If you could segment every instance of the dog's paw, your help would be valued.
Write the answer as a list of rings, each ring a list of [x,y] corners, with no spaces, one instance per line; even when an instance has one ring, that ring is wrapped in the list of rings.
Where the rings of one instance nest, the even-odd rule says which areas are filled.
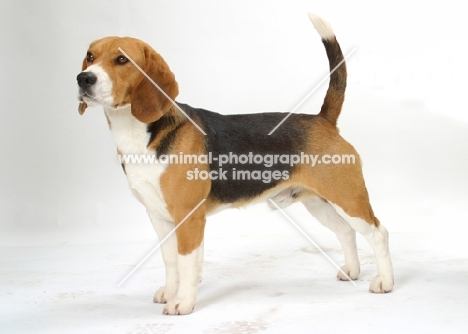
[[[154,295],[153,300],[154,303],[161,303],[165,304],[169,302],[171,300],[173,300],[176,294],[176,289],[171,290],[166,287],[162,287],[158,289]]]
[[[348,281],[350,277],[352,281],[358,279],[360,272],[360,270],[359,265],[353,268],[352,268],[347,265],[345,265],[341,267],[341,270],[343,271],[338,271],[337,276],[338,279],[344,281]],[[346,273],[347,277],[343,274],[343,272]]]
[[[370,292],[377,293],[385,293],[390,292],[393,288],[393,286],[394,282],[392,277],[388,277],[382,276],[379,275],[374,278],[371,283],[369,289]]]
[[[165,308],[164,306],[163,314],[168,315],[184,315],[189,314],[193,311],[195,304],[195,302],[189,299],[183,299],[175,298],[166,304]]]

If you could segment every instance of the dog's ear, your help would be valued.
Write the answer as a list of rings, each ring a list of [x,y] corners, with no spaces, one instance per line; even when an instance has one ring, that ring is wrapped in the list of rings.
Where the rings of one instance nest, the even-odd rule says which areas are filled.
[[[80,102],[79,105],[78,110],[80,115],[83,115],[87,107],[87,104],[84,102]],[[87,62],[85,57],[82,64],[82,71],[84,71],[87,67]]]
[[[140,77],[140,82],[136,84],[131,93],[131,113],[140,121],[146,123],[151,123],[162,117],[170,108],[172,103],[143,73]],[[144,46],[145,62],[142,69],[173,101],[178,94],[178,85],[173,74],[164,59],[155,51],[150,46]]]
[[[80,115],[83,115],[88,106],[87,105],[85,102],[80,102],[79,104],[78,111]]]

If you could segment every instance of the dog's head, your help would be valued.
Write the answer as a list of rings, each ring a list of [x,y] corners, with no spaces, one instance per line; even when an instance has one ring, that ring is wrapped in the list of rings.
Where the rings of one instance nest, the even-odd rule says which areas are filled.
[[[160,87],[173,101],[178,94],[178,86],[174,76],[164,59],[146,43],[134,38],[107,37],[96,41],[91,44],[83,61],[82,71],[77,77],[79,89],[79,113],[83,114],[87,106],[100,106],[115,109],[130,105],[133,116],[143,123],[150,123],[156,121],[171,107],[171,102],[156,86]]]

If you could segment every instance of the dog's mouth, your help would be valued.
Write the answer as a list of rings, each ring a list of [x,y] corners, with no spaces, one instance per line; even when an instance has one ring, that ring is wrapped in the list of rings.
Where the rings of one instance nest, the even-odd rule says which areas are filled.
[[[78,97],[78,99],[80,102],[84,102],[88,104],[98,104],[101,102],[93,96],[93,95],[86,91],[82,91],[80,90]]]
[[[116,109],[126,105],[125,104],[119,103],[112,103],[106,104],[106,102],[101,99],[97,98],[92,94],[89,92],[83,90],[83,91],[80,90],[78,97],[79,102],[83,102],[87,104],[89,106],[100,106],[109,107],[115,109]]]

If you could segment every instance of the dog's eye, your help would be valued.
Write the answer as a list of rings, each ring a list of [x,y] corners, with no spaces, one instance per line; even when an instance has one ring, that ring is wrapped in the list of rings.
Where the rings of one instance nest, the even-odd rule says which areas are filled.
[[[127,63],[129,61],[128,58],[125,57],[121,55],[119,56],[115,59],[115,63],[118,65],[122,65]]]
[[[94,56],[89,52],[88,51],[86,58],[87,62],[92,63],[94,60]]]

